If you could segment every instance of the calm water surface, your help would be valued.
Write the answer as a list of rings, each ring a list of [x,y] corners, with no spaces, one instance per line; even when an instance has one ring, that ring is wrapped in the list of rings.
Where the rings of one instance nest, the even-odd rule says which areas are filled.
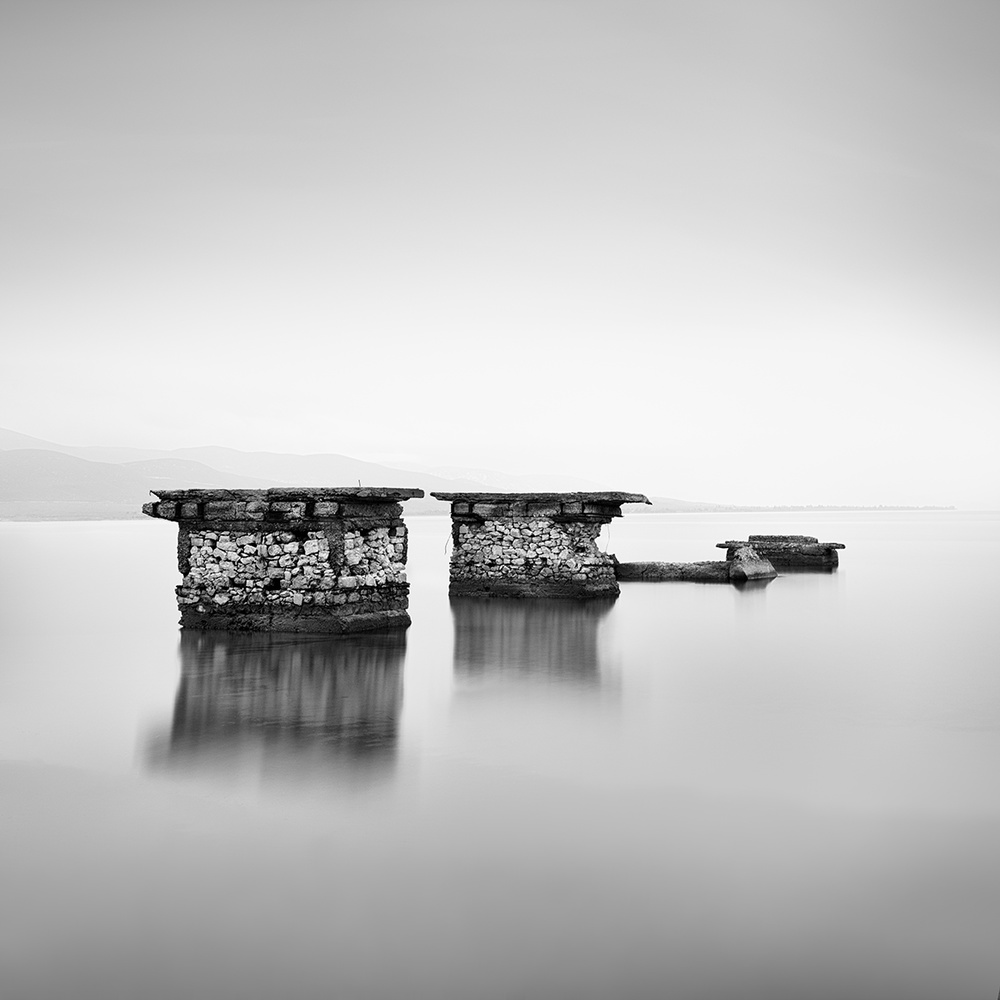
[[[3,811],[0,993],[9,998],[507,998],[990,998],[1000,989],[1000,794],[1000,628],[994,568],[1000,564],[1000,516],[987,513],[625,515],[603,540],[622,559],[714,559],[714,542],[755,532],[801,532],[848,544],[836,574],[786,574],[762,587],[626,583],[618,602],[448,602],[448,519],[409,517],[412,628],[405,633],[339,638],[180,633],[175,624],[175,525],[151,522],[0,524],[0,807]]]

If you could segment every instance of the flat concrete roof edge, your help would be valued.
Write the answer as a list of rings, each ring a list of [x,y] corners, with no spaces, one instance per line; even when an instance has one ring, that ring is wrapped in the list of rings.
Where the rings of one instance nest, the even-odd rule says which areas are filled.
[[[424,490],[415,488],[364,487],[277,487],[265,489],[200,489],[150,490],[152,494],[165,501],[241,501],[268,500],[272,501],[357,499],[388,502],[425,497]]]
[[[611,491],[597,492],[539,492],[517,493],[481,492],[445,492],[431,491],[430,496],[440,500],[478,503],[483,502],[522,502],[561,501],[598,503],[602,502],[618,504],[623,503],[638,503],[651,504],[650,500],[642,494]]]

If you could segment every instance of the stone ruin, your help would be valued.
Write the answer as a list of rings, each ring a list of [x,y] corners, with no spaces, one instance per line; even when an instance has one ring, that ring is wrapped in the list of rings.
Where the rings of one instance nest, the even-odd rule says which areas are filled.
[[[750,582],[774,579],[777,574],[773,564],[762,556],[752,547],[743,542],[726,560],[681,563],[661,562],[640,562],[616,563],[616,572],[619,580],[652,582],[669,581],[678,581],[708,583],[732,583],[738,585]]]
[[[622,503],[651,503],[644,495],[619,492],[553,493],[471,493],[431,492],[431,496],[451,503],[453,549],[450,564],[450,595],[454,597],[558,597],[593,598],[619,595],[614,557],[599,550],[596,543],[602,525],[621,515]]]
[[[158,500],[143,505],[143,514],[178,522],[178,566],[184,579],[176,589],[182,627],[201,630],[344,633],[408,627],[407,535],[400,501],[424,495],[422,490],[372,487],[296,488],[257,490],[188,489],[153,491]],[[748,540],[718,543],[727,550],[725,560],[698,563],[620,562],[595,544],[602,525],[620,516],[623,503],[651,503],[644,495],[620,492],[550,493],[433,492],[432,497],[451,503],[452,541],[449,594],[454,598],[616,598],[620,580],[652,581],[667,580],[740,583],[774,578],[777,568],[832,570],[838,565],[839,542],[820,542],[811,536],[751,535]]]
[[[362,488],[277,488],[265,490],[154,490],[157,501],[143,505],[143,514],[178,522],[178,567],[184,578],[176,590],[183,628],[237,631],[349,632],[408,627],[407,537],[400,501],[424,495],[422,489]]]
[[[840,542],[821,542],[811,536],[789,535],[750,535],[747,541],[730,540],[716,545],[727,550],[725,560],[683,563],[651,562],[615,563],[618,580],[637,581],[679,581],[728,583],[743,584],[751,581],[773,579],[777,574],[777,568],[805,571],[833,571],[839,564],[838,550],[846,547]]]
[[[750,546],[762,557],[778,568],[830,571],[839,566],[838,550],[846,548],[842,542],[819,542],[816,537],[800,535],[750,535],[747,541],[733,540],[717,543],[717,548],[725,548],[727,561],[732,560],[742,547]]]

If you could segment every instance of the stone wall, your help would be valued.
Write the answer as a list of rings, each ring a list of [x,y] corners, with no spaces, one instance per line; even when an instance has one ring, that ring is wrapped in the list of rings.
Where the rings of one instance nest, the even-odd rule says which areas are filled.
[[[202,629],[345,632],[409,625],[406,573],[407,539],[400,501],[423,491],[367,488],[307,490],[295,489],[211,491],[193,490],[156,492],[159,501],[143,506],[147,515],[179,522],[178,565],[184,579],[176,589],[182,627]]]
[[[672,581],[707,583],[730,583],[730,563],[722,560],[680,563],[662,562],[630,562],[618,563],[616,567],[617,578],[621,581],[661,582]]]
[[[451,502],[453,548],[450,567],[450,595],[455,596],[496,597],[615,597],[619,592],[613,557],[599,550],[596,543],[602,525],[621,515],[620,504],[627,502],[650,503],[643,495],[618,493],[534,494],[436,493],[431,496]]]

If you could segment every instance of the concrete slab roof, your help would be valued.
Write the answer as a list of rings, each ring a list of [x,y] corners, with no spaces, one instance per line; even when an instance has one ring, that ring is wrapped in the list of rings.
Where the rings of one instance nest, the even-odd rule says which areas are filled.
[[[477,503],[485,503],[562,501],[592,503],[638,503],[651,504],[650,500],[642,494],[611,491],[601,492],[570,492],[564,493],[552,492],[512,493],[484,492],[445,492],[431,491],[430,496],[445,501],[453,501]]]
[[[153,494],[162,500],[182,502],[202,501],[282,501],[360,499],[372,502],[391,502],[424,497],[424,490],[415,488],[365,487],[278,487],[261,490],[249,489],[197,489],[153,490]]]

